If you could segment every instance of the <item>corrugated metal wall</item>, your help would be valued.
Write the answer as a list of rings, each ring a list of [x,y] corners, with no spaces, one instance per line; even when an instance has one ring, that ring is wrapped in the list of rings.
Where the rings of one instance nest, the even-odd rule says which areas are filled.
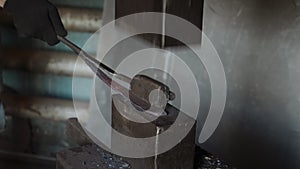
[[[5,85],[14,91],[17,95],[13,95],[18,98],[18,95],[25,95],[32,97],[59,99],[65,99],[66,102],[71,101],[73,98],[82,101],[89,101],[89,88],[78,89],[72,94],[72,83],[73,69],[76,62],[77,56],[61,43],[53,47],[48,46],[46,43],[36,40],[18,37],[16,32],[13,28],[11,21],[1,14],[0,17],[2,38],[1,36],[2,56],[2,64],[4,65],[3,76],[3,81]],[[102,16],[103,0],[97,0],[73,1],[67,0],[62,1],[58,0],[53,0],[53,3],[57,5],[64,24],[69,33],[68,38],[80,46],[84,46],[85,42],[90,38],[90,36],[100,28],[102,24]],[[91,78],[92,74],[82,65],[82,70],[78,73],[74,79],[76,82],[82,84],[82,86],[91,86],[92,80]],[[91,47],[85,49],[90,53],[95,54],[97,49]],[[16,105],[21,109],[23,105]]]
[[[86,86],[91,86],[92,80],[92,75],[89,69],[82,64],[80,69],[73,79],[83,87],[72,93],[72,85],[73,69],[76,62],[77,56],[62,44],[51,47],[45,43],[38,40],[23,38],[18,37],[17,32],[14,30],[11,19],[0,11],[1,52],[1,63],[4,67],[3,74],[3,81],[6,86],[6,91],[2,93],[1,98],[4,103],[7,117],[7,122],[5,131],[0,134],[0,151],[7,151],[11,152],[35,154],[46,156],[55,156],[55,153],[74,144],[68,140],[65,135],[65,131],[66,125],[65,120],[75,116],[72,99],[78,100],[81,104],[82,109],[78,111],[86,111],[88,108],[88,103],[90,91]],[[83,46],[93,33],[101,27],[102,23],[102,16],[103,0],[53,0],[52,2],[57,5],[64,24],[69,33],[68,38],[80,46]],[[97,49],[92,47],[84,49],[90,53],[95,54]]]

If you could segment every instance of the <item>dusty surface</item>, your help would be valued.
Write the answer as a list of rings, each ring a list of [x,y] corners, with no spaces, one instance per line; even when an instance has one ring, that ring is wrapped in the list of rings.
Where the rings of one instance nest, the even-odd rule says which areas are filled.
[[[93,144],[89,144],[78,148],[74,148],[63,152],[58,154],[57,159],[57,169],[130,169],[132,168],[129,163],[128,163],[121,157],[116,156],[109,153],[103,150],[97,146]],[[234,169],[219,159],[197,147],[195,157],[195,165],[194,169]],[[179,169],[185,169],[184,167]]]
[[[58,152],[57,159],[57,169],[129,169],[131,168],[128,163],[124,162],[122,158],[111,154],[104,151],[97,146],[93,144],[89,144],[81,147],[75,148],[59,153]]]
[[[210,154],[203,150],[199,147],[196,148],[195,159],[195,169],[236,169],[232,167],[231,167],[223,161],[220,159]]]

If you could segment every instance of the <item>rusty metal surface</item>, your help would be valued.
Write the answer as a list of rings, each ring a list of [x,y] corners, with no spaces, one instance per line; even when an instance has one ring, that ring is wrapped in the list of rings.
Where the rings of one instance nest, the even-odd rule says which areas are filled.
[[[162,92],[166,96],[165,97],[160,95],[159,93],[155,94],[155,98],[152,98],[158,105],[156,104],[157,107],[161,107],[165,105],[159,105],[160,104],[170,100],[174,100],[175,99],[175,95],[174,93],[170,91],[170,88],[162,83],[147,76],[143,75],[136,75],[132,80],[130,83],[130,93],[128,94],[134,93],[145,102],[148,103],[146,107],[142,107],[146,110],[148,110],[150,108],[151,104],[149,98],[149,97],[154,90],[158,90]],[[131,101],[134,101],[132,98]],[[137,104],[138,106],[138,103],[134,103]]]
[[[101,148],[94,144],[89,144],[87,145],[70,149],[71,150],[66,150],[57,154],[57,164],[56,168],[59,169],[131,169],[130,165],[126,162],[120,157],[111,154],[101,149]]]
[[[196,147],[195,153],[194,168],[197,169],[235,169],[220,159],[210,154],[199,147]],[[77,119],[73,118],[68,120],[68,126],[66,131],[66,135],[71,139],[81,146],[92,144],[94,144],[87,135],[79,123]],[[72,168],[71,166],[75,164],[70,163],[66,166],[65,162],[61,162],[59,163],[63,164],[63,168],[68,168],[66,167]],[[63,159],[64,161],[67,159]],[[186,168],[181,168],[184,169]]]
[[[127,161],[130,166],[135,169],[153,169],[155,168],[154,164],[158,164],[155,166],[160,169],[180,168],[189,169],[193,169],[194,161],[195,143],[194,145],[195,135],[195,124],[193,128],[190,132],[179,144],[172,149],[167,152],[157,156],[143,159],[121,158]],[[168,129],[168,128],[176,118],[176,113],[170,117],[165,117],[155,122],[144,125],[140,125],[136,123],[129,121],[117,112],[115,108],[113,108],[113,128],[122,133],[130,136],[139,137],[147,137],[151,136],[156,135],[157,131],[157,126],[163,127],[164,129]],[[86,134],[76,119],[69,119],[68,126],[66,134],[75,141],[78,145],[83,145],[93,143]],[[73,149],[62,154],[58,154],[58,169],[67,168],[77,168],[78,164],[81,168],[85,168],[86,166],[75,162],[78,156],[86,159],[85,155],[92,152],[89,150],[84,150],[77,153],[76,157],[73,157],[72,153]],[[91,156],[90,158],[95,160],[92,164],[99,164],[100,159],[94,159],[98,156]],[[112,138],[112,146],[114,143],[114,138]],[[103,150],[99,148],[99,152]],[[111,161],[113,165],[115,161]],[[67,157],[66,154],[70,154]]]
[[[127,169],[131,168],[130,162],[128,162],[124,159],[106,152],[95,144],[87,144],[80,147],[69,149],[71,150],[66,150],[57,154],[57,164],[56,169],[91,169],[95,168],[102,169]],[[236,169],[228,165],[218,158],[217,158],[197,147],[197,150],[195,154],[195,160],[194,165],[195,165],[194,169]],[[136,169],[143,169],[147,167],[147,163],[141,163],[141,167]],[[163,168],[166,169],[187,169],[184,167],[182,168]],[[164,161],[167,162],[169,161]],[[170,161],[173,162],[175,161]]]
[[[47,98],[34,97],[17,95],[9,94],[2,94],[0,98],[3,100],[7,114],[12,116],[30,118],[42,118],[60,121],[62,120],[66,120],[68,119],[76,116],[72,101],[70,100],[63,100]],[[81,109],[77,109],[77,112],[81,113],[85,113],[86,112],[88,108],[88,104],[84,102],[80,103],[77,103],[81,105]]]
[[[176,119],[176,114],[180,112],[174,112],[168,115],[163,116],[152,122],[146,123],[139,123],[129,120],[127,116],[138,116],[134,110],[129,108],[130,103],[124,101],[123,97],[119,95],[115,95],[113,98],[112,119],[112,127],[117,131],[121,133],[130,137],[139,138],[143,138],[155,136],[158,137],[155,144],[160,145],[160,135],[157,136],[157,128],[159,128],[163,131],[173,132],[175,133],[179,131],[170,131],[169,127],[171,126]],[[182,120],[186,123],[180,125],[185,126],[193,125],[192,129],[182,141],[170,150],[162,154],[155,156],[147,158],[136,159],[132,158],[123,158],[135,169],[155,169],[153,168],[163,169],[178,168],[193,169],[195,145],[194,140],[195,142],[196,127],[195,123],[193,119],[186,116],[186,120]],[[118,146],[116,142],[116,138],[112,134],[112,146]],[[147,118],[151,117],[145,113],[144,117]],[[149,145],[149,147],[155,147],[155,145]],[[119,112],[118,110],[122,110],[124,112]]]
[[[85,132],[84,130],[78,121],[77,118],[72,118],[68,120],[66,132],[66,136],[71,140],[75,142],[76,144],[81,145],[92,144],[93,142],[88,136]]]

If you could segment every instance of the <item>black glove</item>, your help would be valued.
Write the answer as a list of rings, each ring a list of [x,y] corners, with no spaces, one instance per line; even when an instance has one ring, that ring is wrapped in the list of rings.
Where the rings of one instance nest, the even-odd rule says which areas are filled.
[[[58,43],[57,34],[63,37],[67,35],[67,31],[65,29],[63,25],[56,7],[47,0],[7,0],[4,6],[4,11],[11,14],[13,17],[14,23],[20,36],[25,37],[31,37],[39,39],[45,41],[50,45],[54,45]]]

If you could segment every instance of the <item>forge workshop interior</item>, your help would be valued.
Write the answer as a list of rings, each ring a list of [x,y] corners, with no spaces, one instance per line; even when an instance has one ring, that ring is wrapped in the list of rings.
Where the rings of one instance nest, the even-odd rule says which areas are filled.
[[[272,169],[300,169],[300,0],[0,0],[0,169]]]

